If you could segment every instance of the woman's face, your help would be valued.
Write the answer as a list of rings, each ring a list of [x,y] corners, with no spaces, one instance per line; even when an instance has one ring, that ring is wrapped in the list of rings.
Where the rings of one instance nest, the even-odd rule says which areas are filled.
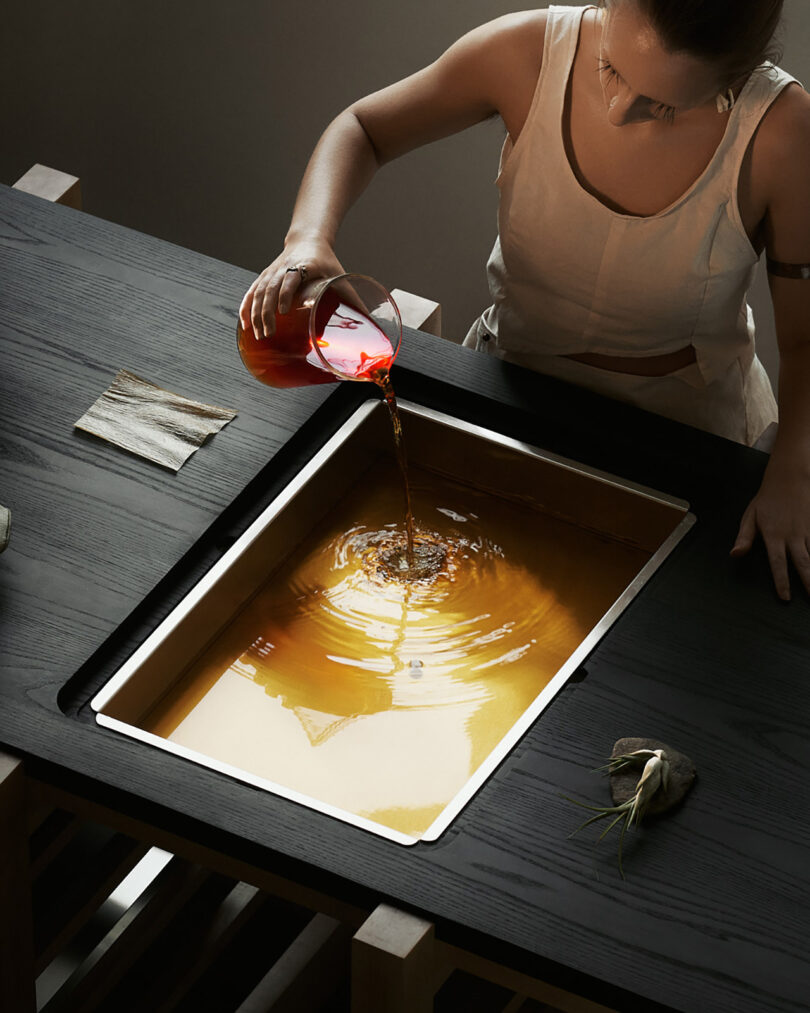
[[[610,124],[620,126],[656,120],[672,121],[682,114],[709,104],[714,105],[717,94],[722,90],[716,67],[707,61],[683,52],[668,51],[634,0],[610,0],[603,13],[600,53],[600,77]]]

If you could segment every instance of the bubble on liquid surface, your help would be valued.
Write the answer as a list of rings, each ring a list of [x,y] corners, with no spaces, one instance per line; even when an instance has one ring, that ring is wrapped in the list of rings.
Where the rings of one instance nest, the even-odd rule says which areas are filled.
[[[408,665],[408,670],[409,674],[412,679],[419,679],[423,676],[424,663],[418,659],[411,659]]]

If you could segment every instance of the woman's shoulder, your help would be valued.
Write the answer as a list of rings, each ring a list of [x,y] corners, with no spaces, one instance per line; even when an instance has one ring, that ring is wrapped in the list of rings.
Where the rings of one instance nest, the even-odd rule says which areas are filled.
[[[546,8],[535,8],[505,14],[493,19],[481,26],[482,29],[504,37],[514,34],[518,40],[529,41],[527,37],[534,36],[534,40],[542,42],[550,13]]]
[[[536,61],[538,65],[542,59],[545,36],[549,13],[545,8],[511,13],[496,18],[474,29],[466,38],[474,40],[480,45],[494,53],[507,57]]]
[[[539,61],[542,57],[546,31],[551,18],[557,18],[559,22],[566,21],[578,31],[581,18],[595,18],[598,12],[593,5],[571,5],[561,5],[551,10],[546,8],[526,10],[507,14],[494,19],[481,26],[479,30],[508,47],[536,55]]]
[[[801,166],[802,175],[806,175],[806,168],[810,159],[810,96],[798,82],[791,82],[783,88],[768,109],[759,126],[754,146],[761,158],[769,163],[775,172],[782,172],[789,166]]]
[[[791,139],[797,135],[805,135],[810,129],[810,95],[798,81],[791,81],[782,89],[763,120],[762,128],[774,143],[790,144]]]
[[[810,95],[796,82],[785,86],[768,108],[757,128],[750,150],[750,176],[752,189],[757,205],[767,208],[774,229],[781,232],[791,230],[810,215],[810,179],[806,170],[810,161]]]
[[[541,69],[549,11],[543,9],[511,13],[490,21],[471,32],[463,41],[474,46],[468,56],[474,56],[473,63],[492,98],[493,106],[499,113],[513,139],[518,135],[529,109]]]
[[[507,14],[488,22],[471,32],[460,41],[464,44],[470,43],[477,48],[489,68],[497,64],[501,72],[512,81],[516,76],[525,83],[524,78],[536,82],[542,65],[546,36],[552,18],[570,18],[570,27],[578,36],[581,19],[595,19],[597,10],[590,6],[561,6],[554,10],[536,9]]]

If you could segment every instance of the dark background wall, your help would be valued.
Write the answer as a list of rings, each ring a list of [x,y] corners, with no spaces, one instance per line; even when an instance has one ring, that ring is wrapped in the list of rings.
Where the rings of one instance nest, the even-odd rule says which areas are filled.
[[[316,139],[331,117],[356,98],[426,65],[467,29],[520,6],[501,0],[310,0],[304,5],[268,0],[94,0],[55,4],[49,0],[6,3],[0,40],[0,182],[12,183],[37,161],[81,177],[85,210],[258,272],[280,250],[300,177]],[[497,195],[494,183],[504,128],[493,120],[386,166],[350,215],[339,237],[338,254],[348,269],[370,273],[388,285],[419,293],[442,302],[446,335],[459,341],[487,301],[484,266],[495,235]],[[786,0],[782,66],[810,84],[810,2]],[[772,324],[762,282],[753,293],[766,365],[774,369]]]

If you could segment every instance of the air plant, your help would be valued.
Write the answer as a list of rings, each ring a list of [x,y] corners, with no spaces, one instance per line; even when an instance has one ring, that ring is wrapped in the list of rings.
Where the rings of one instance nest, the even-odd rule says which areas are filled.
[[[603,819],[613,817],[598,839],[602,840],[617,824],[621,824],[618,848],[618,866],[623,879],[622,853],[624,836],[628,828],[641,822],[653,798],[659,790],[666,792],[669,786],[670,772],[670,763],[664,749],[640,749],[630,753],[623,753],[611,758],[607,765],[596,769],[610,775],[636,768],[641,768],[641,775],[637,783],[635,792],[626,802],[610,807],[591,806],[573,799],[568,799],[583,808],[593,811],[597,814],[589,818],[570,835],[569,839],[587,826]]]

